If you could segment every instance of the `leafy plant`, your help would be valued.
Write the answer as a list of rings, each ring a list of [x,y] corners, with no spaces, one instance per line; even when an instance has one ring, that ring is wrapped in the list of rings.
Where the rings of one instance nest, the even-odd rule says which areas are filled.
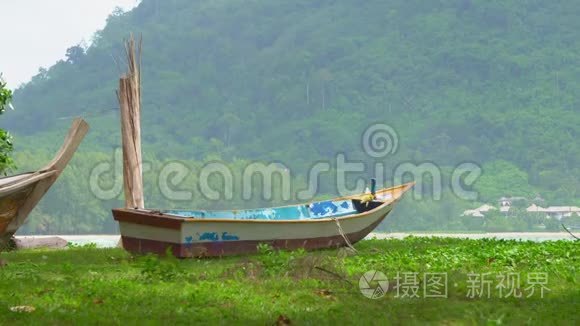
[[[86,249],[93,249],[97,248],[97,244],[92,242],[83,244],[76,244],[72,242],[68,242],[66,246],[67,248]]]
[[[162,281],[166,282],[174,280],[179,277],[185,275],[185,272],[179,268],[178,259],[174,257],[171,251],[171,248],[167,248],[165,257],[161,260],[159,256],[152,254],[148,254],[142,257],[141,270],[141,275],[147,280],[151,282],[156,281]]]
[[[16,167],[10,155],[13,150],[12,136],[6,131],[0,128],[0,174],[6,175],[7,171]],[[12,91],[6,88],[6,82],[2,79],[2,75],[0,73],[0,115],[5,112],[5,108],[9,106],[12,99]]]
[[[299,258],[303,257],[307,254],[303,248],[292,251],[280,250],[274,249],[271,245],[264,243],[260,243],[258,246],[258,251],[259,255],[256,257],[264,269],[267,275],[277,275],[281,274],[288,275],[292,272],[294,262],[296,262]]]

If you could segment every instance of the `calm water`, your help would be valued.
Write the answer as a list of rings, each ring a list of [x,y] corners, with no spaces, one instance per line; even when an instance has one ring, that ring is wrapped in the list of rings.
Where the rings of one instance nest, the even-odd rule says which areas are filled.
[[[370,233],[367,239],[375,238],[382,239],[387,239],[391,238],[398,239],[402,239],[408,236],[431,237],[431,236],[440,237],[467,238],[471,239],[492,238],[510,240],[534,241],[539,242],[544,241],[567,240],[574,240],[567,232],[528,232],[524,233],[512,232],[504,233]],[[119,241],[120,235],[61,235],[60,237],[73,244],[80,245],[94,243],[99,247],[105,248],[110,247],[115,247]],[[46,237],[48,236],[25,236],[38,238]],[[17,238],[23,238],[24,236],[20,236]]]

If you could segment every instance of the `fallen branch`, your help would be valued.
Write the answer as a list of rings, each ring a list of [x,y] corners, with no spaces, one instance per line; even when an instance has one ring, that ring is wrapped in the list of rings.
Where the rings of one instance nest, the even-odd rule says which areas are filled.
[[[572,233],[563,223],[561,224],[564,229],[574,238],[576,239],[576,241],[580,240],[580,238],[579,238]]]
[[[315,268],[321,271],[325,272],[334,276],[341,280],[342,280],[350,284],[351,285],[353,285],[353,283],[347,279],[340,275],[336,273],[323,268],[318,266],[315,266]]]

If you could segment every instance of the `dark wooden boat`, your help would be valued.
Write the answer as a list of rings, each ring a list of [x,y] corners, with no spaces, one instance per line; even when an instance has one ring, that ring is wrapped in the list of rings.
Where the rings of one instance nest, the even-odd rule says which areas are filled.
[[[11,238],[18,229],[23,224],[30,213],[62,172],[74,154],[77,148],[88,131],[89,125],[83,120],[77,117],[74,121],[62,146],[52,161],[42,168],[36,171],[0,178],[0,248],[6,247]]]

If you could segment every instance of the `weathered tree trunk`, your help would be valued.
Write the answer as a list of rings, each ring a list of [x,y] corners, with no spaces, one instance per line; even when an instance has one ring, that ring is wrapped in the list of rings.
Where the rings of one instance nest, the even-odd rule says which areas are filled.
[[[119,89],[117,93],[121,112],[121,127],[123,154],[123,171],[125,202],[126,208],[144,208],[142,173],[141,140],[140,119],[140,63],[141,41],[136,49],[135,41],[132,35],[125,45],[128,67],[128,71],[119,79]]]

